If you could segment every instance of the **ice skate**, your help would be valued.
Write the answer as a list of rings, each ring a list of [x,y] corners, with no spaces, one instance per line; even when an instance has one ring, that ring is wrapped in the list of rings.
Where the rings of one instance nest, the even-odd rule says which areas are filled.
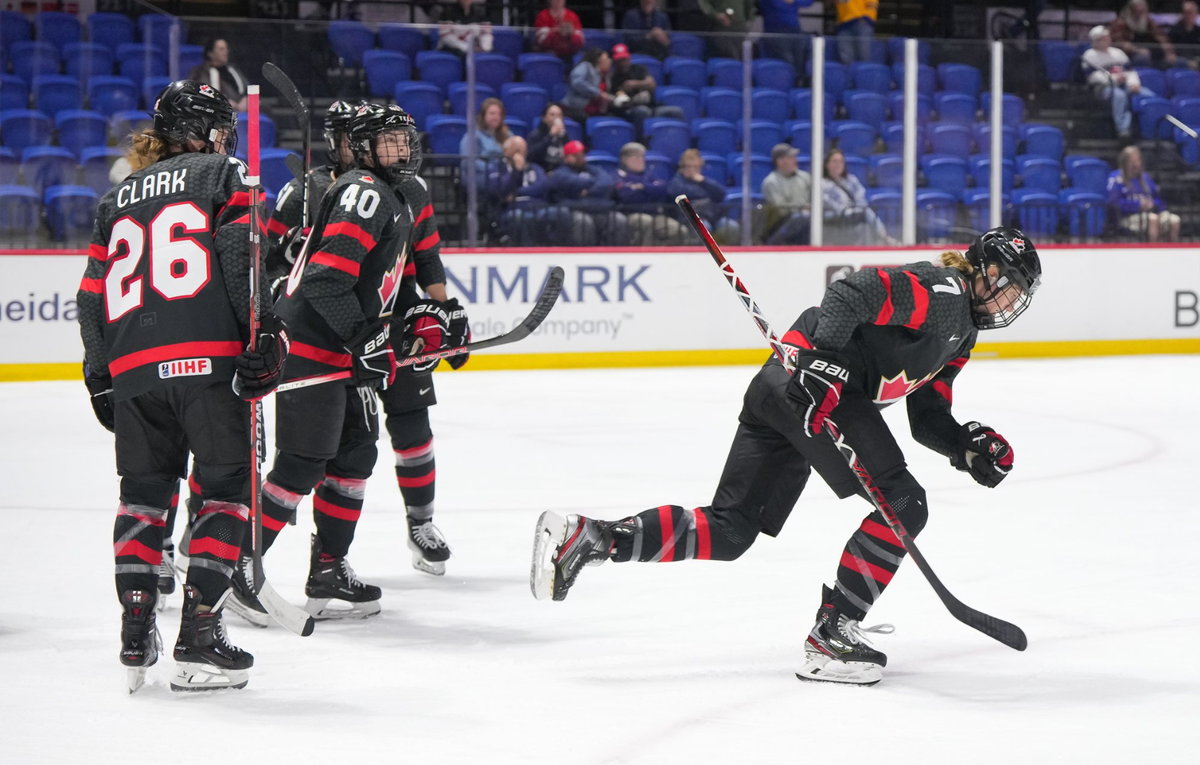
[[[379,587],[362,583],[357,577],[345,558],[338,558],[322,555],[318,536],[313,535],[309,578],[305,587],[305,592],[309,599],[304,609],[316,620],[324,620],[369,617],[380,613],[381,591]]]
[[[531,590],[535,598],[542,600],[550,597],[557,602],[565,599],[583,565],[599,565],[608,560],[613,543],[613,536],[608,523],[572,514],[565,518],[546,510],[539,519],[535,536],[530,578]]]
[[[143,685],[148,668],[156,663],[162,648],[162,641],[156,625],[154,594],[141,590],[126,590],[121,597],[123,609],[121,634],[122,646],[119,659],[126,669],[128,693],[134,693]]]
[[[175,593],[177,573],[174,558],[175,552],[173,546],[165,546],[162,551],[162,562],[160,566],[157,584],[156,610],[160,611],[165,610],[168,596]]]
[[[179,637],[174,649],[174,657],[178,663],[170,684],[172,691],[204,691],[246,687],[248,680],[248,671],[253,665],[253,656],[230,643],[225,633],[222,618],[222,608],[232,591],[227,589],[212,611],[201,612],[200,594],[193,586],[184,585],[185,597]]]
[[[252,557],[248,555],[241,555],[231,580],[232,592],[226,606],[230,611],[256,627],[265,628],[269,626],[270,616],[254,593]]]
[[[442,576],[445,572],[445,561],[451,557],[450,549],[440,531],[430,519],[420,520],[407,516],[408,534],[407,545],[412,552],[412,564],[415,569],[436,576]]]
[[[889,623],[865,628],[857,621],[840,612],[833,603],[834,591],[823,585],[823,604],[817,614],[816,624],[807,639],[805,647],[806,663],[795,675],[801,680],[853,684],[868,686],[878,683],[882,678],[882,669],[888,664],[886,655],[874,649],[867,640],[864,633],[889,634],[895,630]]]

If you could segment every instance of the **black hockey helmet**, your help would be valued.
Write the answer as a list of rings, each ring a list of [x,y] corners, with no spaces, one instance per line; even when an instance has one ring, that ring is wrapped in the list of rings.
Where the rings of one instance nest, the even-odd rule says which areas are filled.
[[[979,329],[989,329],[1007,326],[1026,310],[1039,286],[1042,270],[1039,256],[1033,243],[1019,229],[1002,226],[991,229],[977,237],[965,254],[966,259],[982,279],[982,286],[976,284],[972,303],[974,324]],[[1009,303],[1008,307],[1001,309],[997,304]]]
[[[393,185],[415,177],[422,163],[422,149],[415,119],[396,104],[383,105],[367,103],[359,106],[350,122],[350,145],[359,166],[377,172]],[[403,136],[407,146],[407,157],[397,155],[394,148],[382,146],[380,138],[390,134],[398,134]]]
[[[226,97],[209,85],[190,80],[178,80],[167,86],[158,97],[154,107],[153,132],[170,144],[185,146],[189,138],[204,142],[206,153],[235,154],[237,143],[236,127],[237,116]]]
[[[339,173],[346,171],[348,164],[340,160],[339,151],[342,137],[349,135],[351,121],[358,108],[363,103],[353,103],[341,100],[335,100],[327,109],[324,119],[324,134],[327,150],[327,157],[330,164],[334,166]]]

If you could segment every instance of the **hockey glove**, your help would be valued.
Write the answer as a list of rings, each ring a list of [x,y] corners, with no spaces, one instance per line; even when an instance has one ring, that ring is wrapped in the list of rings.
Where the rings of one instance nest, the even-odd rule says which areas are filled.
[[[467,316],[465,310],[459,303],[458,298],[451,298],[442,304],[450,318],[447,347],[458,347],[468,344],[471,340],[471,333]],[[447,358],[447,363],[455,370],[462,368],[468,361],[470,354],[466,353]]]
[[[390,325],[386,322],[370,325],[349,341],[345,348],[351,357],[353,381],[356,387],[385,388],[394,381],[396,372],[395,355],[390,342]]]
[[[274,390],[281,380],[290,345],[286,324],[271,312],[261,317],[255,344],[255,351],[245,350],[235,360],[235,375],[233,381],[233,390],[241,399],[249,401],[264,397]]]
[[[961,471],[969,472],[971,476],[977,483],[993,489],[1008,475],[1013,465],[1014,453],[1008,441],[989,427],[973,420],[961,426],[958,453],[951,458],[952,465]]]
[[[91,404],[97,419],[102,426],[110,432],[114,432],[115,418],[112,402],[113,385],[111,376],[107,373],[101,374],[95,374],[85,359],[83,366],[83,374],[85,383],[90,395]]]
[[[802,350],[798,355],[797,366],[785,392],[789,404],[803,420],[805,433],[810,437],[821,434],[825,422],[839,402],[843,385],[848,381],[848,370],[839,353],[817,350]]]
[[[449,329],[450,317],[443,304],[434,300],[422,299],[406,311],[404,319],[404,329],[400,354],[405,357],[437,352],[446,346]],[[410,368],[415,372],[431,372],[438,364],[441,358],[435,358],[431,360],[414,364]]]

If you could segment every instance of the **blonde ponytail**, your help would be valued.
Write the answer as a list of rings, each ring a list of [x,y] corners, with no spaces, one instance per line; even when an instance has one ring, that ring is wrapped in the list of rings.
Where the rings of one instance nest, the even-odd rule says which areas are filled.
[[[126,153],[126,158],[129,162],[134,172],[148,167],[169,155],[174,148],[151,130],[145,130],[143,133],[132,135],[132,142]]]
[[[955,269],[966,275],[973,274],[973,267],[965,258],[962,254],[956,251],[946,251],[941,254],[940,259],[944,267]]]

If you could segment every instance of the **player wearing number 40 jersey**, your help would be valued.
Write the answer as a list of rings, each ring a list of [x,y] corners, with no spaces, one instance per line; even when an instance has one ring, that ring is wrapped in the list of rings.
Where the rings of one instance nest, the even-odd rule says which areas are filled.
[[[206,495],[192,527],[183,617],[174,655],[178,662],[171,688],[189,690],[244,686],[253,657],[228,643],[220,618],[248,516],[251,462],[250,443],[251,399],[268,394],[279,380],[286,355],[286,328],[274,315],[262,315],[255,354],[246,350],[250,335],[248,234],[250,209],[245,165],[233,157],[236,117],[225,98],[207,85],[178,80],[165,89],[155,107],[153,128],[135,137],[129,159],[135,171],[100,200],[87,266],[78,295],[81,329],[86,352],[85,379],[98,420],[115,434],[116,462],[121,479],[119,508],[114,533],[117,593],[123,608],[121,662],[129,668],[130,691],[141,685],[160,648],[154,613],[165,522],[190,450]]]
[[[978,421],[960,425],[951,414],[952,383],[966,364],[979,330],[1006,326],[1027,308],[1040,281],[1041,265],[1033,243],[1013,228],[996,228],[980,236],[965,253],[943,253],[941,266],[926,262],[895,268],[865,269],[829,286],[820,307],[808,308],[781,339],[795,366],[793,375],[773,356],[753,379],[745,395],[738,428],[712,504],[696,508],[665,505],[613,522],[543,513],[536,534],[530,585],[537,598],[564,599],[583,565],[608,561],[666,562],[693,559],[732,560],[744,553],[760,533],[777,536],[814,468],[841,499],[865,492],[832,440],[821,433],[831,417],[907,531],[915,537],[929,517],[925,492],[907,469],[904,456],[878,410],[905,398],[914,439],[936,451],[983,486],[996,487],[1013,467],[1013,451],[1007,440]],[[881,679],[887,656],[872,647],[864,633],[892,631],[889,624],[866,629],[859,625],[895,574],[906,552],[878,509],[867,516],[841,553],[834,587],[824,587],[815,625],[805,641],[806,662],[797,675],[803,679],[872,685]]]

